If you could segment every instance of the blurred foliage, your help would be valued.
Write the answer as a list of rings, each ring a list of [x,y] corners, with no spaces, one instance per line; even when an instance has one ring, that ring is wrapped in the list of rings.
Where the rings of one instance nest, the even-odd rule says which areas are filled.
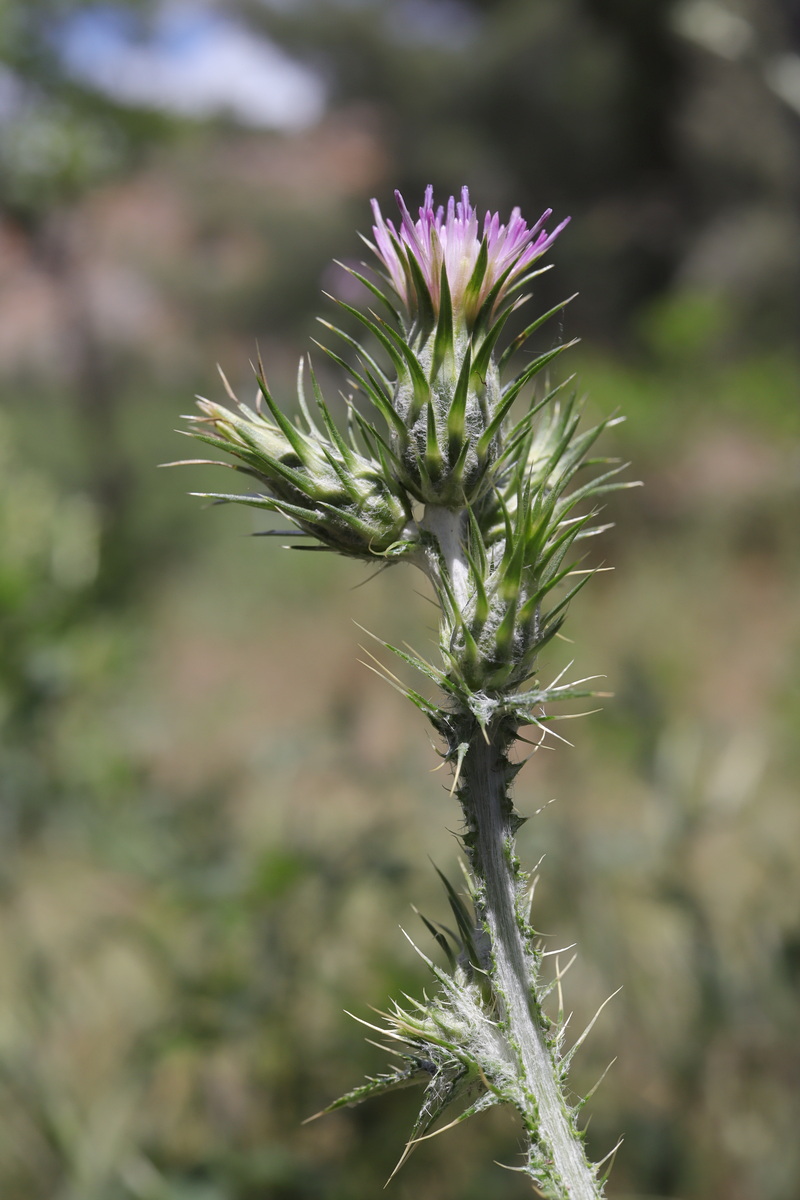
[[[201,514],[182,493],[205,486],[203,469],[185,480],[153,466],[184,451],[169,431],[194,389],[213,389],[216,358],[246,394],[256,336],[275,392],[289,386],[323,288],[341,289],[331,256],[359,258],[369,196],[469,185],[480,203],[574,214],[537,303],[582,289],[568,330],[591,335],[575,361],[595,413],[627,412],[608,450],[632,459],[647,488],[608,504],[615,528],[593,552],[614,565],[576,605],[552,675],[574,656],[584,672],[603,671],[617,695],[598,716],[568,725],[576,749],[539,754],[519,779],[518,807],[534,813],[520,850],[540,866],[536,918],[552,950],[577,940],[580,955],[564,984],[576,1031],[622,983],[586,1045],[581,1087],[619,1057],[592,1106],[591,1153],[600,1158],[625,1133],[608,1194],[706,1200],[794,1200],[800,1189],[797,1015],[800,989],[798,727],[800,721],[798,253],[798,118],[765,84],[764,62],[799,49],[793,5],[740,3],[756,49],[728,58],[676,31],[678,4],[613,1],[237,4],[233,10],[324,73],[332,101],[322,125],[290,136],[121,108],[66,76],[51,31],[85,4],[29,1],[0,8],[0,58],[17,100],[3,109],[0,186],[0,880],[0,1192],[6,1200],[345,1200],[377,1194],[399,1155],[414,1107],[404,1095],[302,1127],[303,1119],[384,1060],[341,1009],[368,1018],[392,990],[420,991],[426,978],[396,924],[425,940],[408,902],[441,919],[444,908],[427,855],[456,879],[448,793],[415,715],[361,667],[352,621],[424,650],[431,620],[425,601],[391,571],[369,583],[349,564],[243,538],[260,527],[227,511]],[[493,1115],[418,1148],[391,1189],[416,1200],[529,1195],[524,1183],[491,1163],[516,1161],[514,1123]]]

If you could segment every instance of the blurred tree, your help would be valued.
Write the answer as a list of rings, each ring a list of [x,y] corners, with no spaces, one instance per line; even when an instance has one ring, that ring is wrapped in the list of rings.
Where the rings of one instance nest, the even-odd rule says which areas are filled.
[[[108,349],[97,334],[87,296],[86,260],[79,219],[81,203],[96,187],[130,173],[157,144],[175,136],[179,124],[163,114],[116,103],[81,82],[67,67],[59,48],[64,24],[70,17],[91,7],[85,0],[30,0],[2,5],[0,15],[0,215],[23,235],[37,264],[49,274],[54,290],[62,297],[63,329],[63,383],[72,395],[81,427],[81,440],[87,456],[87,485],[101,517],[101,569],[96,590],[109,596],[130,587],[127,531],[134,490],[133,472],[118,429],[117,403],[120,393]],[[154,7],[153,0],[126,0],[115,7],[143,19]]]
[[[754,199],[765,203],[782,229],[796,207],[796,140],[791,109],[770,89],[762,62],[790,44],[792,11],[787,1],[745,6],[743,14],[692,0],[495,0],[447,0],[347,3],[336,0],[308,0],[294,6],[239,0],[249,19],[325,76],[334,108],[361,103],[377,112],[394,169],[392,183],[408,195],[419,194],[429,181],[445,196],[466,181],[491,208],[518,204],[528,213],[545,202],[577,219],[560,253],[559,285],[562,290],[583,289],[576,320],[584,333],[630,346],[640,308],[681,278],[688,261],[690,287],[729,287],[722,264],[699,251],[722,217]],[[738,241],[736,290],[746,292],[756,271],[758,293],[774,291],[769,329],[744,303],[731,346],[753,338],[780,341],[796,328],[796,303],[785,277],[800,281],[800,261],[793,251],[780,272],[769,257],[752,270],[742,262],[742,241],[758,260],[759,235],[752,220]],[[720,131],[712,153],[703,155],[696,139],[708,118],[708,102],[714,104],[708,138]],[[727,63],[729,27],[753,49]],[[736,141],[725,136],[726,114],[736,113]]]

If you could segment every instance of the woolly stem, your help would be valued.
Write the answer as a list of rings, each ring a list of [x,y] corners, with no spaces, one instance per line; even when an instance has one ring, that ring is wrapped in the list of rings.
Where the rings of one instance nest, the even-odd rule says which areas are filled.
[[[515,831],[519,824],[508,789],[516,770],[507,755],[518,734],[516,721],[502,716],[479,721],[475,711],[452,713],[449,721],[451,758],[460,762],[457,792],[465,817],[466,831],[463,839],[474,877],[476,915],[489,937],[490,947],[485,966],[494,997],[498,1020],[517,1068],[516,1102],[530,1140],[527,1174],[555,1200],[599,1200],[603,1192],[587,1159],[577,1127],[563,1094],[558,1065],[550,1044],[548,1025],[537,994],[536,957],[531,944],[532,932],[522,908],[524,886],[515,853]],[[429,565],[448,575],[453,594],[462,608],[466,601],[467,565],[463,544],[465,512],[428,506],[423,524],[439,543]],[[485,712],[490,713],[496,702],[486,695]],[[466,755],[457,753],[466,744]]]
[[[518,1065],[519,1107],[531,1141],[530,1174],[558,1200],[598,1200],[602,1191],[587,1160],[576,1125],[563,1096],[556,1060],[548,1042],[548,1024],[536,995],[535,960],[529,944],[531,932],[521,908],[523,885],[514,852],[516,818],[507,785],[513,771],[507,752],[516,735],[514,727],[503,721],[485,731],[471,718],[460,719],[458,737],[470,746],[463,761],[459,794],[468,828],[464,838],[475,880],[477,915],[490,937],[490,978],[501,1025]]]
[[[438,543],[440,561],[437,566],[445,571],[451,583],[453,594],[460,609],[465,609],[469,594],[468,583],[468,567],[463,551],[463,535],[466,522],[466,513],[464,509],[454,509],[428,504],[420,527],[433,535]]]

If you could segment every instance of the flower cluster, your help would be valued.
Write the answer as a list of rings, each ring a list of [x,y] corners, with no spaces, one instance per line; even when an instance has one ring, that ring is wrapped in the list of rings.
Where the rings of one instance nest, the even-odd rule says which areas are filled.
[[[298,381],[298,417],[292,421],[271,395],[259,364],[259,403],[255,410],[238,403],[231,409],[203,399],[191,434],[235,456],[237,469],[256,483],[256,491],[215,494],[217,500],[248,504],[282,514],[308,537],[337,552],[366,559],[410,557],[427,572],[436,587],[443,612],[442,645],[448,681],[466,696],[517,688],[531,676],[539,648],[557,631],[570,593],[570,553],[576,540],[591,532],[591,512],[575,518],[574,505],[614,486],[618,465],[578,488],[572,482],[603,425],[580,434],[574,398],[564,403],[552,393],[529,404],[513,425],[509,415],[531,380],[567,346],[560,343],[529,359],[518,374],[504,381],[500,374],[516,352],[562,304],[537,318],[498,355],[499,341],[510,310],[527,298],[517,293],[567,221],[546,232],[549,210],[530,228],[515,208],[506,224],[488,211],[481,223],[466,190],[437,208],[429,187],[415,222],[399,194],[400,228],[385,220],[373,200],[375,250],[404,309],[391,320],[342,304],[368,330],[382,354],[374,357],[348,333],[329,325],[358,355],[358,365],[328,350],[373,409],[371,415],[350,398],[347,436],[338,429],[311,369],[312,400],[306,402],[302,365]],[[373,292],[392,304],[377,285],[358,275]],[[566,596],[550,595],[563,582]]]

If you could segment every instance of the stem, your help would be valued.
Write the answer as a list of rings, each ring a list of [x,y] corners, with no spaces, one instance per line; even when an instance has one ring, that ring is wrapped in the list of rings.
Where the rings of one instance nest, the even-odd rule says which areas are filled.
[[[563,1094],[559,1067],[549,1041],[549,1025],[537,996],[536,974],[537,960],[531,944],[533,934],[521,905],[523,885],[515,853],[515,831],[519,823],[508,791],[515,772],[507,754],[517,735],[517,722],[501,715],[481,725],[473,712],[462,711],[451,717],[451,756],[462,763],[457,790],[467,824],[464,839],[476,885],[475,898],[477,920],[489,934],[490,948],[486,969],[493,992],[500,1026],[517,1069],[516,1103],[531,1141],[527,1171],[556,1200],[599,1200],[603,1189],[586,1157],[577,1125]],[[463,612],[468,598],[469,575],[463,544],[465,513],[428,505],[423,524],[438,540],[437,570],[448,575],[456,601]],[[466,755],[457,751],[466,744]]]
[[[450,580],[454,596],[459,607],[463,611],[469,596],[468,579],[468,568],[463,551],[463,536],[466,519],[465,509],[455,510],[428,504],[420,526],[435,536],[439,549],[439,571],[443,567]]]
[[[506,751],[515,738],[515,728],[500,724],[488,738],[473,719],[459,792],[468,828],[465,840],[477,886],[477,916],[489,932],[491,943],[491,980],[505,1034],[518,1062],[522,1114],[528,1133],[550,1168],[548,1181],[565,1200],[597,1200],[602,1191],[587,1160],[579,1134],[562,1093],[557,1064],[548,1043],[547,1024],[536,995],[533,957],[528,945],[529,930],[519,902],[522,885],[514,853],[514,828],[516,820],[506,784],[513,770]]]

